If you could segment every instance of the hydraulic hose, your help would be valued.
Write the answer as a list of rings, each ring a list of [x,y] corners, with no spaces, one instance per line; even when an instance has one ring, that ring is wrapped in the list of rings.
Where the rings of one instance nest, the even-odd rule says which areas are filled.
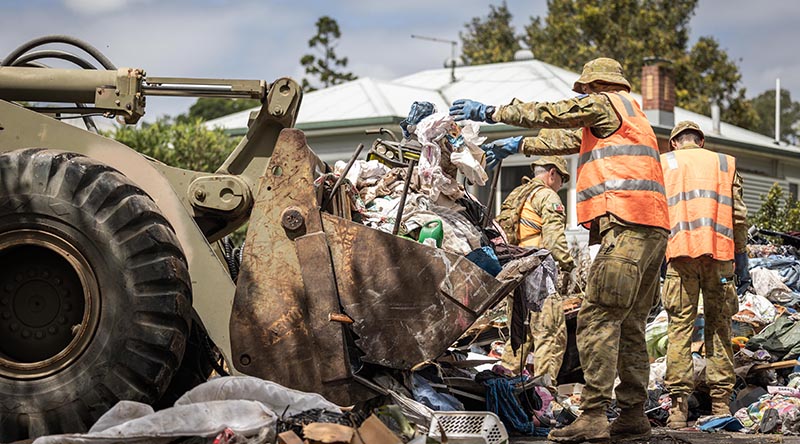
[[[34,39],[27,42],[17,48],[8,55],[0,64],[0,66],[11,66],[17,59],[30,50],[43,45],[53,43],[61,43],[77,47],[93,57],[107,70],[117,70],[116,66],[103,54],[96,48],[90,44],[74,37],[63,35],[50,35]]]

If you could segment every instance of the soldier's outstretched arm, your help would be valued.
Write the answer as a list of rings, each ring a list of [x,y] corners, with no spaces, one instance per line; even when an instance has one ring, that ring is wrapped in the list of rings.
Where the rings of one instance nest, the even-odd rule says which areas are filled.
[[[556,129],[542,128],[537,136],[524,138],[520,147],[519,152],[526,155],[566,155],[578,153],[580,149],[582,136],[582,129]]]

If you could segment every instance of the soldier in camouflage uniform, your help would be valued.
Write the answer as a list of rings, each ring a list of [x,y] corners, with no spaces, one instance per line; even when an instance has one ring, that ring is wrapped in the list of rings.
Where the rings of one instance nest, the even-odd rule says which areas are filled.
[[[566,163],[561,157],[545,156],[530,164],[535,174],[530,184],[534,189],[526,199],[522,209],[520,222],[517,228],[520,246],[543,248],[548,249],[558,264],[565,283],[569,281],[569,274],[576,266],[569,252],[565,234],[566,218],[564,206],[557,192],[570,178]],[[520,372],[520,364],[527,355],[532,342],[534,349],[534,377],[549,375],[554,386],[562,363],[567,343],[567,335],[562,296],[556,293],[549,296],[544,302],[541,312],[532,312],[530,320],[531,341],[526,341],[520,349],[514,354],[509,340],[506,344],[502,361],[503,366],[516,373]]]
[[[691,337],[698,312],[698,300],[702,289],[705,321],[706,378],[712,399],[712,415],[730,415],[729,401],[736,380],[732,357],[730,317],[738,311],[738,300],[734,284],[734,273],[742,274],[742,264],[735,271],[734,262],[746,261],[747,226],[746,221],[747,211],[742,194],[741,178],[735,170],[735,158],[703,150],[704,134],[695,122],[684,121],[675,126],[670,137],[670,147],[685,157],[676,157],[677,153],[662,154],[662,163],[670,208],[670,223],[673,228],[667,252],[668,264],[663,294],[663,304],[669,316],[667,366],[665,381],[672,398],[672,406],[667,426],[676,429],[687,427],[687,399],[694,389]],[[701,205],[692,211],[688,205]],[[698,222],[704,218],[711,223],[705,224]],[[716,168],[716,160],[720,159],[720,168]],[[687,206],[685,210],[677,209],[682,205]],[[708,214],[699,214],[698,209]],[[687,215],[689,220],[680,220]]]
[[[609,162],[633,176],[627,162],[640,159],[649,161],[647,172],[651,180],[631,181],[652,184],[654,193],[662,193],[645,204],[637,198],[614,201],[625,215],[611,209],[587,222],[590,230],[590,244],[601,243],[600,249],[591,269],[585,298],[578,315],[578,348],[586,382],[582,395],[580,418],[569,426],[551,431],[548,439],[558,442],[571,442],[648,439],[652,431],[644,411],[649,373],[649,366],[644,333],[647,315],[657,298],[660,268],[666,250],[668,218],[655,136],[637,104],[627,95],[630,87],[618,62],[604,57],[587,63],[573,89],[581,96],[552,103],[539,102],[517,103],[496,107],[468,100],[457,100],[449,110],[456,120],[467,119],[541,129],[537,137],[514,137],[493,142],[485,147],[488,168],[494,167],[500,159],[517,152],[529,155],[567,155],[581,152],[584,144],[590,149],[579,158],[578,184],[580,189],[582,175],[596,164],[605,165]],[[637,155],[604,157],[589,145],[592,141],[625,137],[630,133],[617,130],[630,127],[629,116],[635,116],[639,137],[649,137],[646,145],[631,143],[651,151]],[[611,398],[614,381],[617,376],[622,380],[616,391],[617,406],[621,408],[621,416],[609,427],[605,413]],[[610,98],[615,95],[625,97],[625,108],[617,108]],[[633,223],[639,216],[650,219],[649,223]],[[614,149],[626,149],[624,143]],[[606,192],[614,185],[608,182]]]

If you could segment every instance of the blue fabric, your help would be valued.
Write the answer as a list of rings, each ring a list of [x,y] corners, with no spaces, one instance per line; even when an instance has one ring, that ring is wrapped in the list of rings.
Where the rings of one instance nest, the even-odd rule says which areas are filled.
[[[459,99],[454,101],[449,110],[450,115],[453,116],[455,121],[469,120],[481,122],[482,121],[492,123],[490,116],[487,113],[488,106],[480,102],[467,99]]]
[[[399,124],[405,138],[409,138],[411,134],[408,130],[408,126],[418,124],[421,120],[435,112],[435,107],[432,103],[424,101],[416,101],[412,103],[408,116],[403,120]]]
[[[724,430],[734,432],[741,431],[744,427],[740,421],[736,418],[731,416],[721,417],[712,419],[699,426],[700,431],[709,432]]]
[[[741,295],[751,286],[751,279],[748,266],[748,258],[747,253],[741,252],[743,253],[735,253],[735,274],[738,279],[737,289],[737,293]]]
[[[497,414],[508,429],[512,430],[532,436],[547,436],[549,429],[542,427],[537,428],[528,418],[514,394],[514,382],[520,380],[519,378],[509,379],[498,377],[499,378],[490,379],[483,381],[487,388],[486,393],[486,402],[487,410]]]
[[[486,154],[486,171],[491,170],[497,166],[501,160],[513,154],[518,153],[523,136],[517,136],[497,140],[483,145],[481,147]]]
[[[464,407],[462,403],[452,395],[438,392],[432,387],[426,379],[416,373],[412,373],[412,394],[415,400],[426,405],[434,410],[441,411],[463,411]]]
[[[800,291],[800,260],[792,256],[772,255],[766,258],[754,258],[749,260],[749,268],[763,267],[769,269],[777,271],[783,279],[785,284],[796,293]]]
[[[466,255],[467,258],[489,274],[496,277],[502,269],[498,259],[493,249],[489,246],[485,246],[474,250]]]

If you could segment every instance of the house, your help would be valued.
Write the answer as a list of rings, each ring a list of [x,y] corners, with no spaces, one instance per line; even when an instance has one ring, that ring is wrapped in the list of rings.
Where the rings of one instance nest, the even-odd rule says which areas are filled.
[[[443,112],[454,99],[468,98],[495,105],[507,103],[516,98],[525,101],[555,101],[574,96],[572,86],[579,74],[529,58],[505,63],[460,67],[455,70],[455,81],[451,80],[451,69],[433,69],[386,81],[364,78],[305,94],[296,125],[306,133],[310,145],[325,162],[348,159],[359,142],[369,148],[376,136],[364,132],[383,127],[400,134],[399,123],[407,114],[413,101],[429,101]],[[771,138],[674,106],[674,88],[669,70],[657,64],[643,66],[643,88],[646,95],[632,93],[647,115],[658,138],[660,148],[665,152],[670,131],[676,122],[689,119],[697,122],[705,133],[707,148],[735,156],[739,172],[743,176],[746,203],[751,214],[760,207],[760,199],[776,181],[797,200],[800,183],[800,148],[784,144],[775,144]],[[529,164],[533,159],[515,154],[504,161],[495,201],[496,209],[504,197],[519,184],[522,177],[530,174]],[[207,125],[224,128],[234,135],[244,135],[250,110],[211,120]],[[538,130],[528,130],[501,124],[483,124],[480,133],[491,140],[517,135],[535,135]],[[573,179],[560,193],[567,206],[569,231],[581,237],[575,214],[575,184]],[[572,178],[576,176],[577,162],[575,155],[568,157]],[[485,203],[488,199],[488,186],[476,191]]]

